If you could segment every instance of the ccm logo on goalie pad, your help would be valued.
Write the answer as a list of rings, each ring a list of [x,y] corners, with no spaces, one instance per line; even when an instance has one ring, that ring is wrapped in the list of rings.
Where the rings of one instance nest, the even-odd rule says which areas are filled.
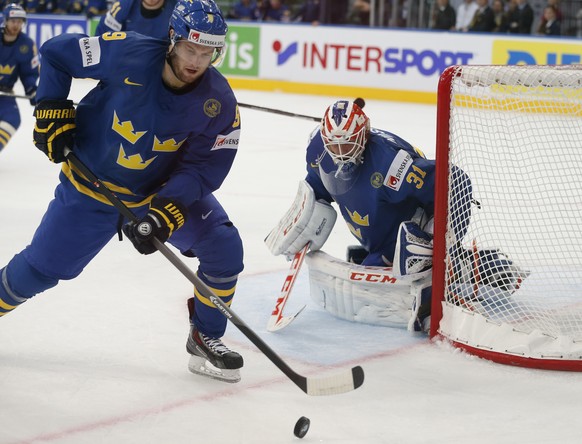
[[[350,270],[349,277],[349,281],[363,281],[368,283],[379,284],[393,284],[397,283],[397,279],[386,273],[378,273],[363,271],[356,271]],[[391,270],[390,268],[385,270]]]
[[[412,157],[405,150],[400,150],[395,157],[388,170],[385,181],[384,180],[384,185],[396,191],[400,189],[402,182],[403,178],[410,167],[413,161]]]

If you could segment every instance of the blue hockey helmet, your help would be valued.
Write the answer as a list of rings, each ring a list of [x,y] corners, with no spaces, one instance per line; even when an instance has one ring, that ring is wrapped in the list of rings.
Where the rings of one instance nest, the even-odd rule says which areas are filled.
[[[169,23],[170,29],[174,29],[174,34],[171,40],[175,43],[181,39],[201,45],[215,48],[215,54],[212,61],[213,65],[219,60],[223,52],[225,44],[225,37],[228,29],[220,9],[213,0],[179,0],[174,8]]]
[[[10,19],[21,19],[26,21],[26,12],[23,7],[15,3],[10,3],[4,8],[2,13],[4,19],[4,23]]]

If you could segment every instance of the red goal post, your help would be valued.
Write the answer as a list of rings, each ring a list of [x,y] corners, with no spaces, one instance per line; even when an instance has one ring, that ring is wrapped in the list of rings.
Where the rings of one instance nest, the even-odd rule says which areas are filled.
[[[582,371],[582,66],[564,66],[452,66],[442,73],[438,86],[434,253],[431,337],[439,336],[472,354],[501,363],[535,368]],[[524,274],[511,288],[485,283],[478,253],[483,250],[497,251]],[[451,173],[453,166],[462,170],[470,180],[464,186],[466,190],[472,190],[470,214],[460,215],[458,209],[451,212]],[[462,273],[455,266],[455,244],[475,259]],[[467,232],[457,240],[455,228],[462,219],[469,220]]]

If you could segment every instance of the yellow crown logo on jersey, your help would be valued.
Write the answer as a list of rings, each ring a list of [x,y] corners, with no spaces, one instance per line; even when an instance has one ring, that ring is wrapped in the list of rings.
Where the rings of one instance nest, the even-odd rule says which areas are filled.
[[[369,226],[369,215],[365,215],[363,218],[357,211],[352,212],[351,213],[347,207],[346,210],[349,215],[351,220],[358,225],[363,226]]]
[[[126,154],[122,144],[120,144],[120,147],[117,160],[117,163],[121,166],[128,169],[137,170],[143,170],[149,166],[156,158],[157,156],[147,160],[143,160],[140,154],[128,155]]]
[[[162,152],[176,152],[185,141],[186,139],[176,143],[175,139],[169,139],[162,142],[154,135],[153,151]]]
[[[359,239],[362,239],[361,230],[360,228],[354,228],[354,226],[347,222],[346,221],[346,225],[347,225],[349,230],[353,235]]]
[[[114,110],[112,129],[117,133],[123,137],[132,144],[134,144],[148,131],[135,131],[132,122],[128,120],[128,121],[121,122]]]
[[[11,75],[13,72],[15,68],[15,64],[14,66],[8,65],[1,65],[0,63],[0,74]]]

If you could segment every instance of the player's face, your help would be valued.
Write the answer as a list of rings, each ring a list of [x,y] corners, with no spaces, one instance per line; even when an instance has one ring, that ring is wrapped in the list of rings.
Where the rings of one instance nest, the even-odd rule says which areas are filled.
[[[332,153],[338,156],[345,157],[349,157],[356,148],[353,143],[338,143],[332,142],[326,144],[326,148]]]
[[[7,36],[14,36],[18,35],[21,31],[24,24],[24,20],[19,18],[19,19],[14,18],[6,21],[5,26],[5,32]]]
[[[195,82],[198,78],[202,76],[211,63],[215,55],[216,48],[197,44],[183,40],[179,40],[175,44],[173,49],[170,54],[171,62],[174,74],[178,80],[186,85]]]
[[[164,2],[164,0],[142,0],[142,5],[143,5],[145,9],[152,10],[161,8]]]

